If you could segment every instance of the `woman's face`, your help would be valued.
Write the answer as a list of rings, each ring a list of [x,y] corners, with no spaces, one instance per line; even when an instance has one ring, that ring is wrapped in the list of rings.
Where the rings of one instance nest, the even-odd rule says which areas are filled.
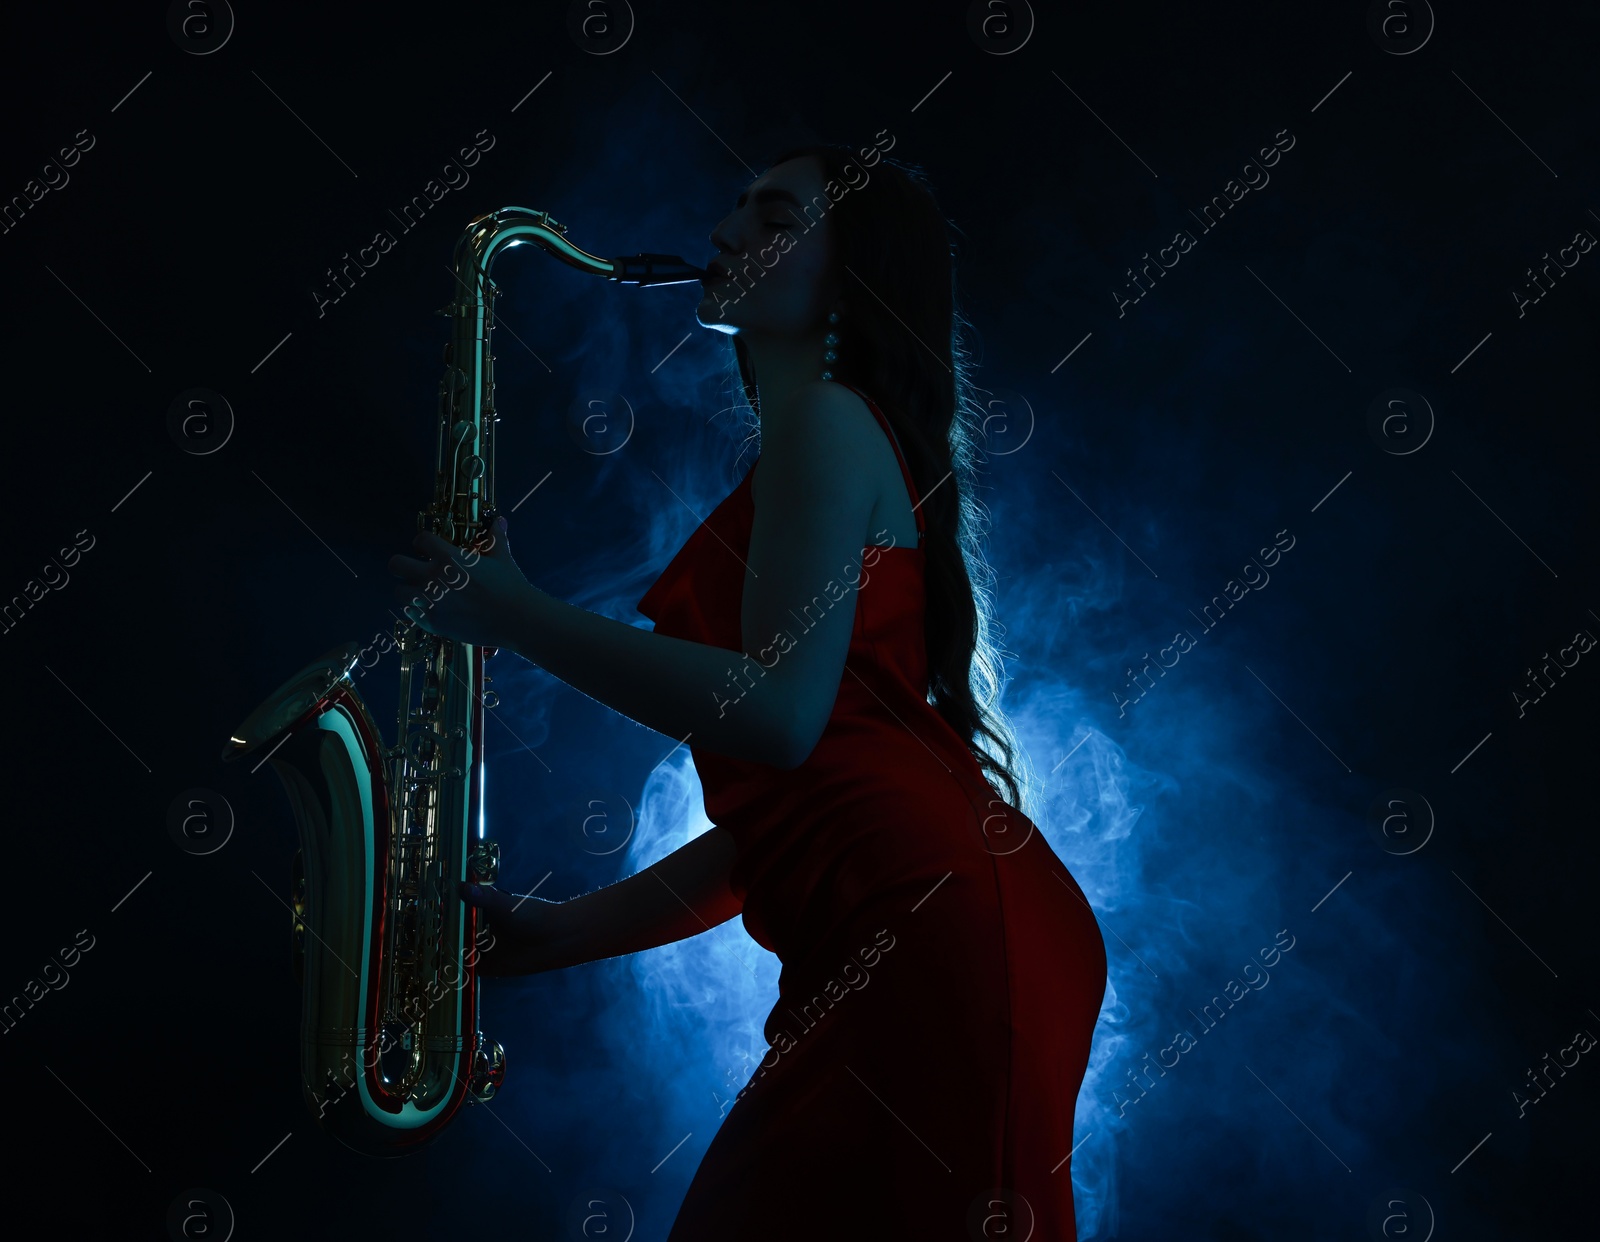
[[[755,179],[709,236],[718,253],[709,268],[696,316],[704,326],[720,331],[765,336],[796,336],[819,328],[840,294],[833,272],[833,229],[821,160],[810,155],[778,164]]]

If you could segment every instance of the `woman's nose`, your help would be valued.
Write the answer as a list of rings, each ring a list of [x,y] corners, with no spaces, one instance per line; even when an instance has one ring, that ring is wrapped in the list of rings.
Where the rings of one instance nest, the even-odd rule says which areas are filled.
[[[712,232],[709,236],[709,240],[713,247],[722,252],[731,253],[740,253],[741,247],[735,243],[734,233],[730,226],[730,219],[724,219]]]

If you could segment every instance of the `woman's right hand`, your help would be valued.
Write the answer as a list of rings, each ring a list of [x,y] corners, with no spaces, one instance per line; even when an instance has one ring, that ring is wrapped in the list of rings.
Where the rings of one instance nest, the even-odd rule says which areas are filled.
[[[563,904],[534,897],[505,893],[486,885],[475,885],[463,882],[458,887],[459,894],[466,903],[484,911],[491,940],[479,957],[478,972],[485,977],[500,977],[530,974],[556,968],[562,964],[558,959],[561,941],[559,930],[559,913]]]

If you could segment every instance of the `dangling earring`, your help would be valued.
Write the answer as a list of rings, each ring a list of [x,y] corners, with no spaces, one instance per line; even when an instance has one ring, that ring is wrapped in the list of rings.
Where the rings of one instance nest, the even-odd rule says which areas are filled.
[[[833,380],[832,366],[837,360],[837,353],[836,349],[840,339],[837,332],[830,330],[824,338],[825,350],[823,357],[824,366],[821,375],[821,380]],[[831,327],[839,323],[840,317],[837,311],[828,313],[827,322]]]

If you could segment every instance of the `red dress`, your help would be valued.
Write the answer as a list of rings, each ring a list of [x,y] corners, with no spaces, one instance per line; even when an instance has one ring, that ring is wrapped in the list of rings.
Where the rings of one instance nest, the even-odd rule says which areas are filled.
[[[798,643],[824,607],[854,608],[854,626],[837,698],[822,738],[804,763],[791,771],[691,747],[710,821],[732,833],[738,847],[731,879],[749,935],[781,959],[780,995],[764,1024],[769,1050],[725,1117],[687,1192],[668,1242],[817,1242],[821,1239],[1075,1241],[1070,1159],[1075,1104],[1106,982],[1105,948],[1093,913],[1074,879],[1033,823],[999,799],[967,746],[927,700],[922,547],[866,547],[857,583],[844,572],[789,631]],[[743,652],[741,602],[753,510],[751,479],[758,462],[695,531],[637,606],[660,633]],[[894,443],[881,410],[860,394]],[[916,488],[894,444],[914,504]]]

